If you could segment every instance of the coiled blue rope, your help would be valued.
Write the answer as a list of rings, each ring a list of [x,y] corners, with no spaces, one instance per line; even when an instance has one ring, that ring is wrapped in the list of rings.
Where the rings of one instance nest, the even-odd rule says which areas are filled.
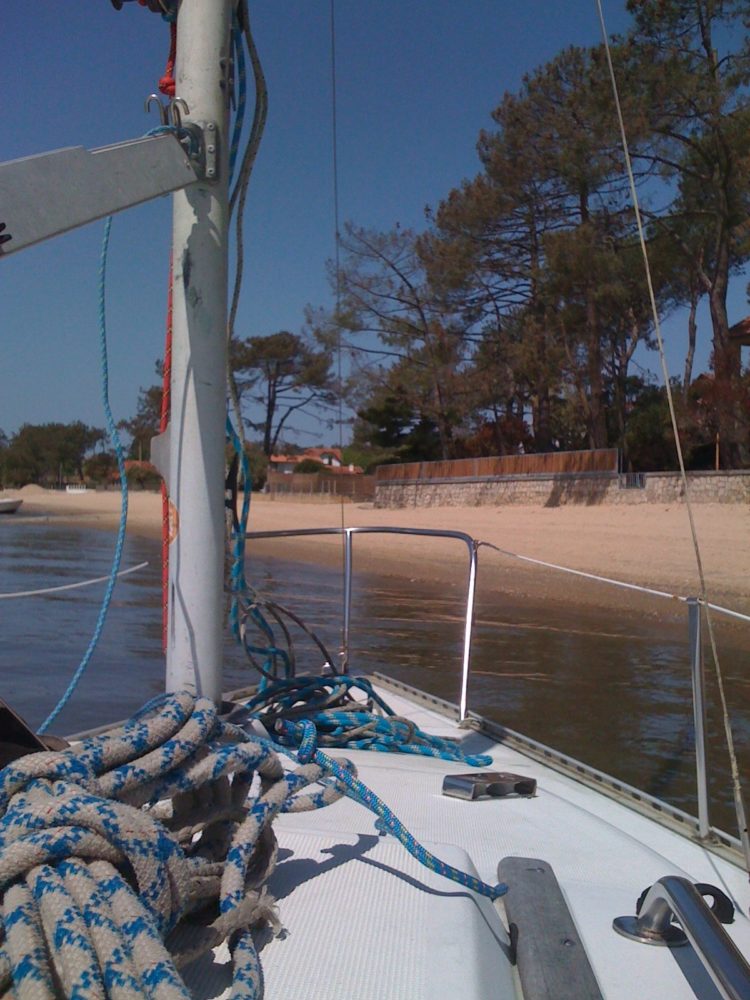
[[[163,697],[115,732],[89,739],[63,752],[28,754],[0,770],[0,993],[6,994],[12,981],[20,994],[51,996],[51,954],[66,996],[123,996],[123,987],[132,984],[132,995],[162,1000],[187,1000],[189,996],[163,943],[167,933],[198,906],[217,901],[221,916],[202,930],[186,961],[230,938],[235,974],[233,997],[258,998],[263,982],[250,928],[267,922],[278,927],[272,901],[263,886],[273,870],[276,858],[269,826],[279,811],[310,807],[312,797],[300,792],[324,776],[321,767],[310,763],[286,774],[272,746],[219,719],[214,705],[185,691]],[[246,802],[255,774],[261,779],[259,794]],[[159,803],[172,798],[173,810],[156,815]],[[334,789],[327,789],[327,803],[342,795]]]
[[[314,725],[317,744],[328,747],[404,753],[463,763],[473,767],[491,766],[492,758],[487,755],[466,755],[456,742],[426,733],[407,719],[396,716],[392,708],[377,694],[368,680],[347,675],[333,675],[324,677],[282,679],[268,685],[248,702],[247,706],[259,719],[269,732],[275,730],[282,746],[301,747],[302,731],[298,725],[309,723]],[[366,694],[367,704],[352,698],[353,691]]]
[[[299,753],[286,752],[298,766],[284,772],[272,742],[250,735],[218,718],[214,704],[184,691],[154,700],[120,729],[88,739],[64,752],[29,754],[0,770],[0,915],[4,937],[0,950],[0,993],[14,985],[17,995],[53,995],[50,954],[67,996],[122,995],[124,990],[155,1000],[187,1000],[189,995],[164,944],[165,936],[197,907],[218,903],[219,917],[207,927],[192,925],[199,938],[189,954],[175,956],[180,965],[229,938],[234,968],[232,997],[255,1000],[262,995],[262,972],[251,928],[268,924],[279,929],[273,902],[264,887],[277,861],[269,826],[277,814],[322,807],[346,794],[375,813],[382,828],[393,834],[423,866],[493,900],[505,891],[505,885],[492,886],[441,861],[421,846],[379,797],[359,781],[352,762],[333,760],[318,749],[315,727],[307,721],[299,724]],[[174,801],[171,813],[158,810],[166,798]],[[256,776],[261,780],[256,796],[250,793]],[[314,782],[322,786],[321,792],[306,791]]]
[[[38,729],[43,734],[69,701],[89,664],[101,636],[105,623],[120,566],[125,537],[128,507],[128,487],[122,447],[109,402],[108,361],[106,330],[106,273],[112,218],[110,215],[105,222],[99,273],[99,330],[101,365],[101,392],[109,440],[115,452],[120,479],[121,507],[117,538],[109,577],[95,627],[87,649],[68,686],[57,704]]]

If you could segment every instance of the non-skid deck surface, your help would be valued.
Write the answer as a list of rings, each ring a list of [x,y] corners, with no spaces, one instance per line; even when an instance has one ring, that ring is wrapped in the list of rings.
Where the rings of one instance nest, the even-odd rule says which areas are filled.
[[[302,1000],[380,1000],[384,998],[454,997],[469,1000],[514,996],[507,960],[508,939],[493,905],[432,874],[410,858],[395,840],[370,833],[360,836],[339,833],[334,839],[315,833],[284,833],[279,863],[269,887],[278,900],[284,926],[283,935],[268,942],[262,952],[266,997]],[[455,848],[444,847],[441,852],[454,865],[472,869],[467,854]],[[205,994],[200,979],[207,966],[203,963],[187,979],[194,993]],[[229,986],[229,966],[225,966],[225,986]],[[222,983],[214,978],[214,988]]]
[[[541,858],[552,864],[606,1000],[717,998],[717,994],[689,947],[673,951],[634,943],[613,932],[612,918],[635,911],[637,896],[661,876],[675,874],[718,886],[738,903],[736,921],[728,930],[743,953],[750,956],[750,886],[741,871],[673,832],[510,749],[457,729],[450,721],[388,692],[389,703],[425,730],[443,736],[464,736],[472,751],[492,752],[494,769],[515,772],[538,779],[538,794],[532,798],[488,799],[468,802],[441,795],[443,775],[470,771],[464,766],[429,758],[362,752],[344,754],[355,762],[360,776],[393,810],[413,834],[447,862],[467,868],[494,885],[499,859],[509,855]],[[492,906],[420,867],[392,837],[379,837],[369,811],[346,799],[318,812],[281,817],[275,824],[282,857],[270,889],[277,895],[286,935],[265,945],[261,954],[266,980],[266,998],[290,997],[329,1000],[429,1000],[514,996],[501,917]],[[225,983],[201,988],[202,995],[218,995]]]

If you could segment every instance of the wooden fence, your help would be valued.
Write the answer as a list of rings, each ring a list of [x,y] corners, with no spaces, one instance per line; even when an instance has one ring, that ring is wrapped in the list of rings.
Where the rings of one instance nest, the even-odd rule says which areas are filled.
[[[393,481],[496,477],[501,476],[547,475],[578,473],[618,473],[618,449],[598,449],[592,450],[473,458],[379,466],[376,471],[376,479],[379,484]]]
[[[322,495],[350,497],[355,500],[372,500],[375,493],[375,476],[320,473],[284,473],[269,471],[267,479],[267,492],[272,495],[291,494]]]

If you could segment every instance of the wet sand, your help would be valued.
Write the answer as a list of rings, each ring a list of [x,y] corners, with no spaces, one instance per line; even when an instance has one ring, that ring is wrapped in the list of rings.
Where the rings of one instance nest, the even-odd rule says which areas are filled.
[[[434,507],[379,510],[368,504],[274,500],[258,494],[252,500],[250,530],[376,526],[458,530],[510,552],[585,572],[680,595],[699,594],[699,579],[687,511],[683,505],[573,506]],[[548,570],[483,547],[480,551],[481,588],[505,592],[514,599],[593,608],[629,608],[659,620],[685,616],[684,606],[674,601],[658,600],[554,570]],[[750,509],[745,505],[700,504],[693,507],[708,596],[712,602],[750,614]],[[357,538],[354,547],[356,569],[414,580],[440,581],[453,586],[465,586],[466,548],[461,542],[403,536],[365,535]],[[25,503],[15,517],[30,516],[78,522],[108,530],[117,528],[121,498],[117,491],[70,494],[29,486],[15,492]],[[260,552],[336,566],[342,560],[341,540],[333,535],[312,539],[253,542]],[[161,536],[161,499],[158,493],[134,492],[129,495],[128,533],[156,538]]]

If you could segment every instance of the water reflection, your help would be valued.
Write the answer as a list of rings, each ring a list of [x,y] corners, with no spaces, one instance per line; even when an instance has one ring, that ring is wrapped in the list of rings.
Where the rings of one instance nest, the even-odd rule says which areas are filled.
[[[687,627],[667,626],[635,613],[616,616],[526,604],[483,590],[479,580],[470,704],[477,711],[695,813],[693,737]],[[412,584],[398,578],[359,578],[354,584],[350,662],[355,671],[380,670],[456,703],[459,699],[463,626],[463,586]],[[162,688],[164,667],[161,649],[160,554],[156,542],[134,538],[127,541],[122,567],[149,560],[148,568],[119,581],[101,642],[74,698],[56,722],[56,730],[67,733],[124,717]],[[0,602],[0,694],[37,726],[54,706],[83,655],[95,624],[104,584],[44,597]],[[65,525],[0,524],[0,593],[45,587],[108,574],[115,540],[109,533]],[[314,628],[336,662],[341,649],[342,572],[273,558],[261,550],[253,555],[249,574],[260,592],[289,607]],[[722,655],[742,773],[750,773],[750,688],[741,674],[745,655],[725,641]],[[734,833],[735,829],[722,724],[708,670],[711,788],[717,804],[711,820]],[[227,639],[224,687],[240,687],[255,680],[240,651]],[[323,665],[320,651],[299,631],[294,644],[299,661],[310,671]]]

